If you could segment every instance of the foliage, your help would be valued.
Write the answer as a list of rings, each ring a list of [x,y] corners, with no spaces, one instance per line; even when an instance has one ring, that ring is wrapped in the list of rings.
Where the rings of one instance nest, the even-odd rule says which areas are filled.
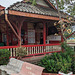
[[[71,14],[69,15],[75,16],[75,1],[73,0],[57,0],[59,9],[62,11],[66,11],[64,12]],[[25,0],[23,1],[30,2],[32,3],[32,5],[36,5],[36,0]],[[50,0],[50,1],[56,8],[56,1],[54,0]]]
[[[10,51],[6,49],[0,49],[0,65],[4,65],[8,63],[10,55]]]
[[[75,16],[75,1],[73,0],[57,0],[59,9],[62,11],[66,11],[64,12],[71,14],[69,15]],[[50,1],[56,8],[56,1],[54,0],[50,0]]]
[[[26,2],[31,2],[33,4],[31,5],[36,5],[36,0],[23,0]]]
[[[51,55],[47,56],[46,56],[42,59],[41,60],[38,65],[39,65],[45,68],[45,70],[43,71],[53,73],[58,73],[60,71],[66,73],[70,71],[74,71],[75,67],[74,65],[75,63],[74,64],[75,61],[73,61],[73,57],[74,53],[73,49],[70,47],[65,43],[63,43],[62,46],[65,50],[65,51],[63,54],[62,52],[58,53],[54,53],[50,56]]]
[[[61,43],[63,44],[61,45],[64,50],[65,51],[67,51],[65,53],[66,55],[70,55],[70,56],[72,59],[71,71],[75,74],[75,50],[73,50],[73,48],[68,45],[64,42],[65,43]],[[67,53],[68,54],[66,54],[66,53]]]
[[[75,57],[74,55],[72,62],[72,66],[70,67],[72,67],[72,71],[75,75]]]
[[[22,57],[28,54],[27,53],[27,52],[25,47],[18,47],[17,50],[17,57]]]
[[[62,55],[57,53],[54,53],[50,56],[46,56],[40,61],[39,65],[43,67],[44,67],[46,72],[56,73],[60,71],[61,71],[65,73],[67,73],[67,70],[68,72],[71,68],[71,64],[72,66],[71,61],[72,63],[72,58],[70,56],[66,56],[63,52],[63,57]]]
[[[54,26],[56,26],[57,30],[58,28],[61,29],[62,36],[63,36],[65,42],[67,40],[67,36],[68,38],[70,34],[71,35],[73,32],[72,28],[73,18],[71,17],[67,17],[69,16],[66,17],[67,21],[63,20],[58,21],[60,22],[56,22],[55,21]]]

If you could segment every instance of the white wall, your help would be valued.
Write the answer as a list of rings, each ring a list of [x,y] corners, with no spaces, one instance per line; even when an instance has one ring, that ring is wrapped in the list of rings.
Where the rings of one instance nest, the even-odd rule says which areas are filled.
[[[73,31],[75,31],[75,25],[71,27],[73,28]]]

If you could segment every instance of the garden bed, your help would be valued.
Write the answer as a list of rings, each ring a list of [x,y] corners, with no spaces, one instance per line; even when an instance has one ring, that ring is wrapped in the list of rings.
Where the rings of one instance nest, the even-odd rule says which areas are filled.
[[[41,75],[57,75],[59,74],[51,73],[44,73]]]

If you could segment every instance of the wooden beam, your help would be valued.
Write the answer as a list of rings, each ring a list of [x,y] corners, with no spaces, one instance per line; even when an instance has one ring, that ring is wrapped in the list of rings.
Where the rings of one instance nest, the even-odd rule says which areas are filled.
[[[75,35],[75,30],[73,33],[69,35],[66,39],[67,39],[73,35],[74,33]]]
[[[20,38],[16,32],[11,24],[8,19],[7,14],[5,14],[5,19],[8,24],[16,36],[20,41]]]
[[[47,23],[43,22],[43,43],[45,46],[46,42],[46,24]]]
[[[6,34],[7,38],[7,46],[9,46],[9,34],[7,33],[9,33],[8,29],[8,25],[6,24],[7,31],[6,29],[7,36]]]
[[[19,30],[15,23],[11,21],[11,22],[17,31],[18,33],[19,31]]]
[[[22,16],[29,17],[42,19],[51,20],[57,20],[58,22],[59,18],[60,17],[55,17],[43,15],[35,14],[23,12],[11,10],[9,10],[9,14],[12,15]]]
[[[56,10],[57,10],[53,4],[48,0],[46,1]]]
[[[22,44],[21,39],[21,30],[23,23],[25,19],[24,18],[20,18],[18,22],[18,27],[19,31],[18,34],[20,38],[20,40],[18,40],[18,45],[21,46],[21,42]]]

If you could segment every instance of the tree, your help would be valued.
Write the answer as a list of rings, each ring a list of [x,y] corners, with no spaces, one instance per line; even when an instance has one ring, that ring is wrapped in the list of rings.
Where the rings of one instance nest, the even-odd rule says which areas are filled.
[[[60,11],[63,11],[73,16],[75,16],[75,1],[73,0],[57,0],[58,6]],[[54,0],[50,0],[51,3],[56,7],[57,7],[56,1]]]
[[[56,7],[57,7],[57,4],[58,2],[58,7],[60,11],[64,11],[64,12],[69,14],[73,16],[75,16],[75,1],[73,0],[57,0],[57,2],[56,4],[56,1],[54,0],[50,0],[51,3]],[[32,5],[36,5],[36,0],[23,0],[27,2],[28,1],[32,3]]]

